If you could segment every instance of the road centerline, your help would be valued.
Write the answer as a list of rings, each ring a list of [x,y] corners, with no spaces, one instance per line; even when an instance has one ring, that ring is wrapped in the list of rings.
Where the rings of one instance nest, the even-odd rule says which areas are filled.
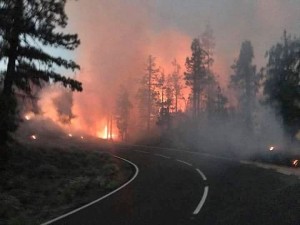
[[[157,153],[153,155],[161,157],[163,158],[170,159],[170,158],[171,157],[160,154],[157,154]]]
[[[149,152],[140,150],[133,150],[133,151],[146,154],[151,154]]]
[[[182,160],[176,159],[176,161],[177,161],[184,164],[189,166],[193,166],[193,165],[187,162]]]
[[[205,175],[202,171],[197,168],[196,170],[200,175],[205,182],[207,179]]]

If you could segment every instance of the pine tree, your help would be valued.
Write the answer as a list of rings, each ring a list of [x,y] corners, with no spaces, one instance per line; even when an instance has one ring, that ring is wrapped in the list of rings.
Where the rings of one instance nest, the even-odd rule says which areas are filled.
[[[168,129],[170,126],[170,110],[173,100],[173,96],[172,89],[169,82],[170,78],[165,76],[163,69],[158,79],[158,86],[160,93],[161,98],[159,102],[160,108],[157,124],[157,125],[161,126],[162,129]]]
[[[254,58],[254,54],[252,45],[250,41],[244,41],[241,46],[240,53],[238,59],[232,66],[234,73],[231,77],[231,87],[235,88],[235,89],[239,94],[238,100],[239,100],[242,113],[245,119],[247,129],[250,131],[252,130],[252,114],[257,91],[258,91],[259,85],[260,76],[256,72],[256,66],[252,64],[253,58]]]
[[[210,116],[216,112],[217,110],[217,106],[216,104],[218,96],[218,90],[219,85],[216,79],[215,74],[212,69],[212,68],[214,61],[213,57],[214,53],[214,49],[216,45],[214,36],[213,31],[213,30],[208,23],[202,35],[201,36],[201,41],[202,47],[205,53],[205,60],[207,64],[206,66],[207,82],[203,95],[204,93],[206,101],[206,106],[202,107],[208,112]]]
[[[158,83],[158,76],[159,68],[158,70],[156,65],[155,58],[155,57],[149,55],[147,62],[146,72],[142,77],[140,81],[140,86],[138,90],[137,97],[140,114],[142,123],[146,122],[146,129],[148,133],[151,129],[151,125],[153,121],[157,116],[158,112],[159,100],[159,93],[157,89]]]
[[[61,30],[66,27],[68,18],[64,11],[66,0],[53,0],[49,1],[41,0],[0,0],[0,60],[4,60],[6,64],[6,69],[1,72],[4,78],[3,85],[3,89],[0,98],[1,105],[0,122],[2,140],[6,140],[8,136],[8,131],[15,131],[17,118],[16,111],[16,99],[14,94],[16,90],[21,91],[30,95],[32,85],[40,85],[42,81],[51,83],[54,82],[61,82],[63,86],[71,88],[73,90],[82,91],[82,87],[81,83],[71,78],[67,78],[56,72],[55,68],[62,67],[66,69],[76,70],[80,67],[73,61],[53,56],[47,53],[44,47],[61,48],[69,50],[74,50],[80,43],[77,34],[64,34]],[[5,104],[6,108],[2,107]]]
[[[206,55],[207,59],[206,60],[208,65],[207,68],[207,69],[210,74],[211,68],[212,66],[214,61],[213,58],[214,53],[214,49],[216,45],[215,40],[213,33],[213,29],[211,28],[209,24],[207,24],[205,30],[201,36],[201,42],[203,50],[207,53]]]
[[[119,135],[122,141],[127,140],[128,138],[128,131],[130,115],[130,111],[132,107],[133,107],[131,102],[130,102],[128,90],[125,87],[121,86],[116,100],[116,105],[115,116],[117,124],[117,127],[119,131]]]
[[[187,57],[185,65],[186,67],[185,77],[186,85],[191,87],[192,93],[192,99],[193,103],[192,105],[193,115],[194,119],[199,117],[200,111],[200,98],[201,94],[205,87],[209,79],[208,80],[208,75],[206,70],[207,60],[206,62],[206,57],[207,53],[202,49],[199,39],[194,39],[192,42],[191,48],[192,52],[192,56],[191,57]]]
[[[267,103],[274,107],[282,118],[287,132],[293,137],[300,128],[300,90],[299,86],[300,82],[300,38],[292,38],[285,30],[281,42],[274,45],[267,53],[268,60],[265,77],[264,88],[264,94],[265,94]]]
[[[183,86],[181,83],[182,77],[180,74],[180,70],[181,68],[176,59],[173,60],[172,65],[174,66],[174,70],[170,77],[169,77],[168,81],[170,84],[171,90],[173,91],[175,107],[175,113],[179,112],[178,111],[178,102],[179,98],[181,95],[181,91],[183,87]]]

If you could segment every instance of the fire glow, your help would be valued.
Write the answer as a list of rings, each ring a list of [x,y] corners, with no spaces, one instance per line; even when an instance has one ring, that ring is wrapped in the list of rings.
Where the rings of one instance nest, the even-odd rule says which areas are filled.
[[[97,132],[97,136],[98,138],[107,139],[108,137],[108,129],[106,125],[104,129],[102,130],[104,131],[99,131]]]
[[[96,134],[97,137],[101,139],[115,139],[117,137],[112,131],[111,133],[106,125],[105,127],[102,131],[98,131]]]

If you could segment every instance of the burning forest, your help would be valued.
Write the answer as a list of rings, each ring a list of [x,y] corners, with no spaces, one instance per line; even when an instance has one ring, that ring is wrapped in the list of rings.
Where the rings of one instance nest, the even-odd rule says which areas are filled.
[[[167,15],[173,13],[166,8],[178,11],[177,2],[166,7],[166,3],[124,2],[119,1],[108,3],[94,0],[89,4],[78,2],[67,2],[66,9],[70,21],[67,31],[77,31],[80,37],[81,44],[74,54],[64,50],[54,51],[79,62],[81,69],[72,74],[64,69],[60,71],[70,77],[74,77],[83,84],[84,91],[79,93],[64,90],[62,86],[53,83],[41,83],[42,89],[33,86],[30,97],[20,89],[21,97],[19,97],[21,117],[28,123],[21,123],[19,133],[23,133],[29,123],[35,120],[43,124],[47,121],[51,121],[49,127],[57,126],[59,132],[77,134],[77,136],[92,136],[104,139],[135,141],[148,135],[163,134],[168,130],[174,129],[187,121],[198,120],[201,136],[210,136],[204,132],[214,127],[214,123],[232,130],[229,145],[235,145],[240,148],[237,140],[245,137],[236,137],[241,133],[246,137],[251,137],[251,148],[256,148],[257,138],[264,135],[265,145],[274,140],[285,146],[285,137],[291,135],[295,141],[298,131],[296,127],[291,128],[280,115],[280,109],[266,103],[271,96],[268,85],[273,58],[277,55],[263,56],[266,51],[271,53],[277,43],[295,46],[295,57],[292,63],[297,72],[297,38],[293,38],[283,29],[273,28],[269,33],[264,32],[260,39],[254,35],[257,29],[266,29],[269,25],[264,16],[275,14],[282,3],[276,1],[269,12],[264,3],[255,3],[251,9],[255,15],[260,15],[258,19],[261,28],[254,24],[248,24],[248,30],[245,30],[246,19],[242,24],[237,24],[234,15],[225,19],[236,25],[235,31],[230,30],[233,26],[228,27],[228,32],[220,23],[221,15],[214,18],[199,21],[193,30],[192,25],[184,27],[170,23],[160,13],[165,10]],[[214,10],[220,10],[219,4],[203,3],[202,9],[207,15]],[[216,138],[223,139],[226,135],[219,128],[210,131]],[[235,4],[233,10],[236,15],[241,15],[243,8],[239,9],[239,4]],[[284,31],[282,38],[285,42],[280,42],[280,34]],[[183,19],[181,23],[188,23],[187,19]],[[65,68],[71,67],[66,61]],[[291,21],[289,26],[294,27]],[[139,8],[138,12],[133,8]],[[69,85],[63,82],[63,86]],[[291,131],[288,135],[287,130]]]
[[[206,3],[192,10],[202,12],[205,19],[195,23],[189,22],[185,10],[180,10],[177,3],[171,4],[167,7],[166,3],[127,2],[117,1],[110,3],[94,0],[87,4],[70,0],[66,5],[66,12],[69,17],[67,31],[79,33],[72,36],[74,45],[58,50],[51,45],[44,51],[72,59],[63,61],[60,56],[53,61],[59,72],[65,75],[67,79],[57,77],[53,71],[49,82],[43,78],[31,79],[23,89],[16,84],[16,89],[19,115],[25,122],[20,124],[17,136],[26,133],[27,137],[43,132],[49,128],[49,133],[70,134],[80,137],[87,136],[105,139],[134,142],[148,136],[158,136],[173,132],[177,129],[184,131],[187,140],[179,140],[197,146],[201,145],[191,140],[200,138],[201,143],[207,143],[209,148],[216,148],[224,144],[235,151],[239,152],[263,149],[270,145],[288,146],[297,141],[298,125],[292,121],[297,120],[297,115],[286,110],[298,101],[296,95],[292,93],[281,96],[284,90],[275,93],[278,68],[274,70],[278,64],[277,59],[283,57],[289,59],[291,71],[295,79],[299,69],[298,42],[297,33],[292,18],[278,21],[278,27],[270,27],[265,15],[274,16],[283,5],[276,0],[268,11],[264,2],[251,5],[251,10],[256,17],[257,24],[246,23],[251,16],[243,13],[245,3],[233,4],[227,17],[217,16],[210,19],[211,12],[220,10],[220,4]],[[181,20],[175,17],[171,22],[163,16],[175,15],[176,11],[187,17]],[[192,130],[196,127],[184,127],[187,123],[198,124],[197,133]],[[222,19],[235,26],[219,24]],[[237,23],[235,16],[242,16],[241,23]],[[286,97],[291,98],[291,103],[281,101]],[[281,56],[284,48],[291,54]],[[292,3],[286,5],[286,10],[292,10]],[[214,147],[209,144],[209,139],[214,139]],[[25,48],[26,37],[20,42]],[[297,112],[297,106],[289,111]],[[245,138],[246,146],[240,144]],[[72,89],[65,91],[64,86]],[[185,7],[192,6],[184,2]],[[254,34],[260,32],[260,38]],[[69,50],[75,50],[72,55]],[[71,92],[77,89],[81,92]],[[224,130],[230,130],[229,134]]]
[[[101,174],[94,179],[87,174],[73,178],[61,190],[58,182],[58,202],[67,203],[79,195],[94,182],[103,188],[103,193],[120,185],[126,178],[135,177],[123,163],[118,164],[111,154],[138,145],[215,156],[225,159],[284,166],[295,171],[300,165],[300,50],[299,3],[295,1],[270,0],[258,1],[220,0],[208,1],[183,1],[179,0],[145,1],[102,0],[76,1],[66,0],[44,1],[14,0],[10,1],[0,0],[0,147],[7,150],[0,151],[0,159],[6,163],[13,157],[9,150],[33,146],[45,155],[46,167],[40,166],[39,176],[54,179],[56,173],[64,174],[60,163],[51,164],[51,150],[66,149],[72,156],[59,153],[66,159],[73,159],[72,169],[84,165],[90,168],[100,159],[104,166],[94,170]],[[5,196],[0,194],[0,201],[14,201],[19,208],[24,203],[10,192],[9,185],[0,186],[0,191],[9,190]],[[77,151],[79,147],[93,151],[100,146],[104,154],[88,156]],[[167,156],[159,152],[152,154],[169,159],[176,156]],[[2,212],[0,203],[0,225],[2,213],[7,221],[9,214]],[[192,166],[192,163],[177,159],[176,161]],[[18,172],[18,165],[12,162],[12,167]],[[82,161],[73,160],[78,156],[83,157]],[[204,174],[196,167],[202,178]],[[35,151],[33,158],[39,157]],[[40,215],[44,220],[48,215]],[[119,174],[122,168],[125,174]]]

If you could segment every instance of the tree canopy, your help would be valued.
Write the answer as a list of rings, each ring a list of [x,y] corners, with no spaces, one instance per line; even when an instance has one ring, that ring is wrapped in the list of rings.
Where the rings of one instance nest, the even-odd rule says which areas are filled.
[[[231,77],[230,82],[231,87],[235,88],[238,94],[238,99],[240,103],[240,109],[243,116],[245,120],[247,128],[251,131],[252,129],[252,114],[254,106],[255,97],[259,87],[259,83],[260,77],[256,72],[256,66],[252,62],[254,57],[254,53],[252,45],[250,41],[246,40],[241,45],[240,53],[238,58],[231,68],[233,69],[234,73]]]
[[[193,115],[195,118],[199,116],[200,104],[200,95],[208,81],[208,74],[206,70],[207,60],[206,61],[207,57],[206,58],[207,53],[203,50],[200,42],[199,39],[194,39],[192,42],[191,46],[192,56],[186,58],[186,62],[185,64],[186,68],[185,77],[186,85],[191,87],[192,92],[193,108]]]
[[[264,86],[264,93],[266,96],[266,101],[274,107],[281,116],[288,132],[293,135],[297,132],[300,127],[300,87],[299,89],[300,79],[299,77],[300,73],[300,38],[293,38],[284,31],[282,41],[274,45],[267,53],[268,61],[266,69],[266,76]]]
[[[4,93],[11,93],[13,90],[13,86],[27,93],[31,91],[30,84],[39,85],[41,81],[52,82],[61,82],[65,87],[69,87],[73,90],[82,91],[82,87],[81,83],[73,79],[65,77],[55,71],[55,66],[73,70],[73,71],[80,68],[78,64],[71,60],[67,60],[60,57],[56,57],[49,54],[44,50],[46,46],[57,48],[62,48],[70,50],[77,48],[80,43],[77,34],[64,34],[61,30],[66,27],[68,19],[64,11],[66,0],[53,0],[49,1],[39,0],[0,0],[0,25],[1,47],[1,54],[0,59],[6,59],[7,67],[3,73],[4,77]]]
[[[1,142],[5,143],[9,136],[9,133],[15,130],[17,126],[17,102],[15,96],[16,90],[23,92],[27,95],[31,95],[32,87],[35,85],[41,86],[42,82],[51,83],[59,82],[74,91],[82,91],[82,84],[75,80],[64,76],[57,72],[57,67],[62,67],[68,70],[74,71],[80,69],[79,65],[73,61],[51,55],[45,51],[46,47],[51,48],[61,48],[69,50],[74,50],[80,43],[77,34],[68,34],[61,32],[67,25],[68,18],[65,12],[65,8],[66,0],[0,0],[0,61],[4,62],[6,68],[0,73],[3,79],[3,83],[0,98],[0,127]]]

